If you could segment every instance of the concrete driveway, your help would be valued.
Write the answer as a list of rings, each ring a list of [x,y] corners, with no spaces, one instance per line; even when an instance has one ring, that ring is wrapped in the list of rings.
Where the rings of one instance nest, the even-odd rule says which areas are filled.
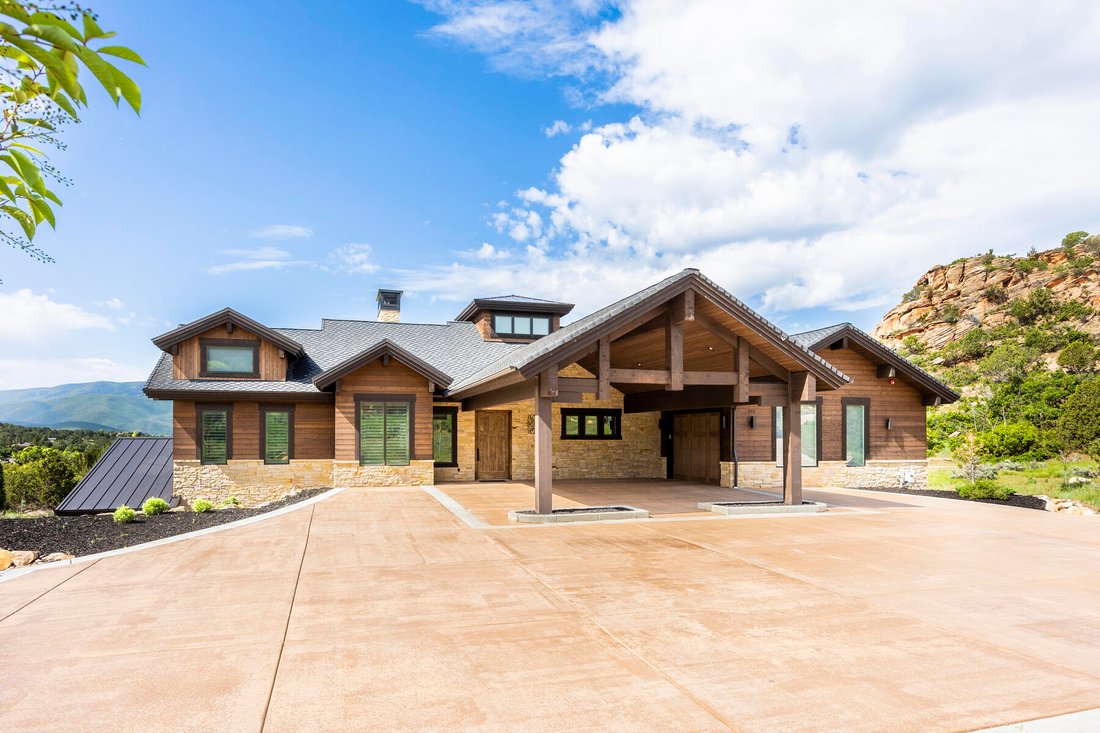
[[[954,501],[854,492],[812,493],[850,508],[817,515],[471,529],[423,489],[348,490],[321,503],[248,526],[87,564],[44,570],[0,584],[0,666],[4,679],[0,730],[224,731],[383,730],[921,731],[970,729],[1100,707],[1100,520]]]

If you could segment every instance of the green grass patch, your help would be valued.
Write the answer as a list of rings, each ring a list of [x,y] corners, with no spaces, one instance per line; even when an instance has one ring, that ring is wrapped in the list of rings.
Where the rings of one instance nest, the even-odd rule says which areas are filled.
[[[1063,464],[1057,460],[1048,460],[1033,467],[1018,471],[1000,471],[997,476],[997,483],[1021,495],[1040,495],[1077,500],[1100,510],[1100,479],[1092,479],[1091,483],[1063,486]],[[964,480],[951,477],[952,472],[956,470],[953,466],[933,465],[929,467],[929,489],[955,491]],[[1070,475],[1073,475],[1072,469],[1094,469],[1098,465],[1092,461],[1082,460],[1070,463]]]

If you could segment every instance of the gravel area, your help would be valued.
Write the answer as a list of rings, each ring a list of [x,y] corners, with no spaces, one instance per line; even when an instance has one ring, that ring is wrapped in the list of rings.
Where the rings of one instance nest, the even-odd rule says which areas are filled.
[[[11,550],[37,550],[40,557],[55,552],[61,552],[79,556],[112,550],[161,539],[266,513],[310,498],[329,490],[320,488],[302,491],[266,505],[254,508],[228,508],[200,513],[175,511],[148,517],[140,514],[135,522],[127,524],[115,524],[111,515],[50,516],[30,518],[14,518],[0,519],[0,548]]]
[[[963,499],[956,491],[938,490],[922,490],[895,488],[860,488],[855,490],[927,496],[1000,505],[1012,506],[1045,511],[1045,501],[1037,497],[1023,494],[1014,494],[1005,500],[989,499]]]

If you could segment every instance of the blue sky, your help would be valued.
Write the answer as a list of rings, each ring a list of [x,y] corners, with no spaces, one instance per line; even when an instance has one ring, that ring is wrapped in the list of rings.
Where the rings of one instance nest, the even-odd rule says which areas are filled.
[[[420,3],[147,3],[107,0],[94,3],[103,23],[150,62],[134,74],[145,95],[140,119],[98,94],[54,160],[74,184],[63,191],[58,230],[35,239],[57,262],[43,265],[10,250],[1,253],[0,389],[75,381],[143,378],[157,356],[149,337],[228,304],[276,326],[317,326],[321,317],[372,318],[377,287],[405,288],[404,320],[437,321],[452,317],[470,297],[514,292],[572,300],[579,315],[685,266],[696,266],[792,331],[847,319],[868,328],[929,265],[992,247],[1001,252],[1053,246],[1070,229],[1097,229],[1095,164],[1100,161],[1095,137],[1097,12],[1086,3],[1063,3],[1032,19],[1026,3],[984,12],[900,5],[876,16],[819,17],[793,6],[761,9],[700,0],[670,14],[668,4],[433,0]]]

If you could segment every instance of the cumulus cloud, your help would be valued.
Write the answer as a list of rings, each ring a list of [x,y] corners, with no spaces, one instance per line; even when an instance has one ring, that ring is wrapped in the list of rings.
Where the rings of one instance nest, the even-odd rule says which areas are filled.
[[[250,234],[253,238],[272,239],[283,239],[306,238],[311,237],[314,233],[311,228],[299,225],[287,224],[273,224],[252,231]]]
[[[360,243],[350,243],[332,251],[332,258],[336,261],[339,268],[345,272],[357,274],[370,274],[379,270],[380,266],[373,261],[373,249],[370,244]]]
[[[115,325],[106,316],[88,311],[76,304],[55,302],[47,294],[37,294],[29,289],[22,289],[9,293],[0,292],[0,313],[5,314],[0,320],[0,341],[10,344],[43,343],[56,338],[58,333],[89,330],[115,331]]]
[[[1100,109],[1099,5],[1087,1],[972,3],[857,3],[844,9],[793,2],[757,4],[710,0],[675,3],[635,0],[614,11],[602,2],[518,3],[507,0],[428,2],[444,18],[432,33],[467,45],[510,73],[561,78],[588,103],[624,105],[637,111],[616,122],[591,128],[563,154],[547,185],[525,188],[490,217],[491,227],[528,249],[526,256],[499,263],[422,268],[407,274],[421,289],[459,300],[490,286],[527,281],[536,292],[587,301],[575,278],[598,277],[603,302],[683,266],[697,266],[731,290],[776,314],[815,308],[847,312],[885,308],[930,265],[994,247],[998,252],[1056,245],[1066,230],[1096,230],[1100,179],[1084,173],[1100,161],[1100,139],[1091,131]],[[524,272],[541,263],[537,276]]]
[[[565,135],[572,131],[572,126],[567,122],[563,120],[556,120],[542,130],[546,137],[551,138],[560,135]]]

